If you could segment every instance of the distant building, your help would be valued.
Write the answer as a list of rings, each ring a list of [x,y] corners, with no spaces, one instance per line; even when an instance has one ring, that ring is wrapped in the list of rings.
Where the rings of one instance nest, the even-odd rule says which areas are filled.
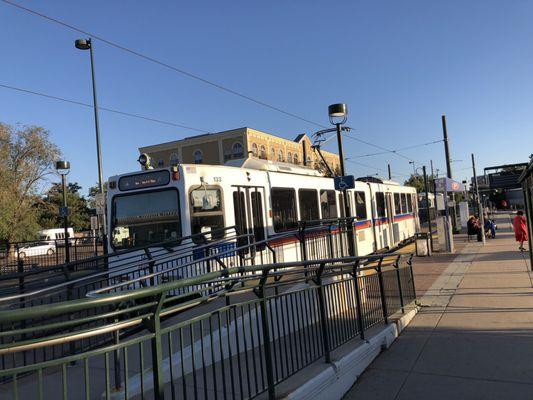
[[[147,146],[139,148],[140,153],[145,153],[150,156],[153,167],[166,167],[180,163],[191,164],[195,163],[200,164],[223,165],[229,160],[249,158],[250,157],[304,166],[324,171],[325,169],[318,153],[311,148],[313,141],[305,134],[298,135],[293,141],[250,128],[245,127],[232,130],[209,134],[194,136],[180,140]],[[339,172],[339,158],[337,154],[322,150],[322,154],[331,169],[335,172]]]

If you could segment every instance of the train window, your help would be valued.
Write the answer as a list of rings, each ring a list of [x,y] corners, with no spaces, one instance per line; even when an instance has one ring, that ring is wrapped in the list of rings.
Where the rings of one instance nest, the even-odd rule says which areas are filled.
[[[413,211],[412,200],[412,198],[410,194],[408,194],[406,195],[407,207],[407,212],[410,213]]]
[[[402,213],[407,213],[408,211],[407,204],[407,200],[406,195],[407,194],[403,193],[401,195],[401,209]]]
[[[300,220],[305,221],[311,221],[318,220],[319,218],[317,191],[313,189],[300,189],[298,193],[299,198],[300,216]]]
[[[245,204],[245,193],[241,191],[237,191],[233,193],[234,212],[235,218],[235,225],[237,229],[239,236],[247,233],[246,209]]]
[[[221,189],[214,187],[204,186],[190,192],[191,214],[191,228],[192,234],[196,234],[203,233],[209,239],[220,239],[224,237],[224,219],[222,201],[222,194]],[[202,243],[203,239],[201,237],[193,239],[195,243]]]
[[[401,207],[400,194],[398,193],[394,193],[394,201],[395,215],[398,215],[402,213],[401,211]]]
[[[251,200],[252,212],[254,235],[256,241],[261,241],[265,239],[265,234],[264,229],[262,197],[260,192],[256,191],[251,193]]]
[[[382,217],[386,216],[385,203],[385,197],[383,192],[376,192],[375,196],[376,204],[377,217]]]
[[[366,201],[364,192],[355,192],[355,206],[357,219],[362,220],[366,220],[367,218]]]
[[[322,219],[332,219],[337,218],[338,214],[337,213],[335,191],[331,190],[320,190],[320,201],[321,205]]]
[[[173,189],[164,189],[166,190],[147,191],[118,196],[114,197],[112,203],[112,224],[111,235],[112,245],[115,250],[141,246],[171,240],[178,240],[181,235],[181,224],[178,191]]]
[[[275,232],[281,232],[295,229],[297,226],[297,217],[295,193],[294,189],[284,188],[272,188],[271,193],[272,209],[273,227]]]
[[[339,202],[340,218],[345,218],[344,198],[343,193],[339,193]],[[351,217],[352,213],[352,204],[351,200],[352,200],[351,192],[347,192],[348,196],[348,204],[349,214]]]

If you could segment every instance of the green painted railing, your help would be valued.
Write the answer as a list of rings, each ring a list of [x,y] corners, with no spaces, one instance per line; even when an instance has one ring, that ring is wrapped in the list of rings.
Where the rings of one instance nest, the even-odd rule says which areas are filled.
[[[253,266],[234,267],[145,288],[108,293],[94,292],[90,298],[0,312],[0,325],[11,328],[0,331],[0,398],[26,399],[175,398],[252,398],[266,391],[273,399],[278,384],[321,358],[328,363],[333,350],[353,340],[361,340],[370,327],[387,321],[392,314],[402,311],[415,297],[410,256],[389,255],[348,257]],[[66,347],[71,355],[64,357]]]

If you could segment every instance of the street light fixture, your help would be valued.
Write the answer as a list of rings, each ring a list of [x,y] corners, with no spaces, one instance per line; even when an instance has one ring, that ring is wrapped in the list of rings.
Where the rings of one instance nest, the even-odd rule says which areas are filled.
[[[409,164],[412,164],[413,168],[413,175],[416,175],[416,170],[415,161],[409,161]]]
[[[90,55],[91,71],[93,95],[93,104],[95,124],[97,153],[98,173],[99,192],[101,196],[104,196],[104,184],[102,162],[101,148],[99,126],[98,108],[97,101],[95,77],[94,65],[93,50],[92,42],[90,38],[85,39],[79,39],[75,41],[75,47],[80,50],[89,50]],[[105,213],[103,213],[100,221],[102,229],[103,237],[104,253],[107,253],[107,239],[106,230],[107,232]]]
[[[68,234],[68,218],[69,212],[67,203],[66,192],[66,175],[68,175],[70,171],[70,162],[62,160],[55,163],[56,170],[59,175],[61,175],[62,183],[62,189],[63,205],[60,210],[60,214],[63,218],[64,228],[65,252],[65,263],[70,263],[69,235]]]
[[[328,112],[330,123],[336,127],[339,156],[339,160],[341,176],[346,176],[344,161],[344,155],[342,137],[343,124],[347,121],[348,109],[347,105],[343,103],[336,103],[338,104],[333,104],[328,107]],[[353,223],[350,223],[350,227],[348,229],[348,238],[349,252],[350,256],[356,256],[356,244],[354,237]],[[350,209],[346,189],[343,189],[343,202],[345,218],[348,220],[350,213]]]

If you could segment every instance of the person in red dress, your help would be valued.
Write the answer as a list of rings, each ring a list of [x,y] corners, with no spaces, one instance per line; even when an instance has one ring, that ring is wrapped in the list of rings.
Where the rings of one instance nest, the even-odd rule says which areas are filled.
[[[526,219],[524,215],[523,211],[518,211],[514,219],[513,224],[514,231],[516,240],[520,243],[519,250],[522,251],[526,250],[523,246],[524,242],[528,240],[528,233],[526,223]]]

